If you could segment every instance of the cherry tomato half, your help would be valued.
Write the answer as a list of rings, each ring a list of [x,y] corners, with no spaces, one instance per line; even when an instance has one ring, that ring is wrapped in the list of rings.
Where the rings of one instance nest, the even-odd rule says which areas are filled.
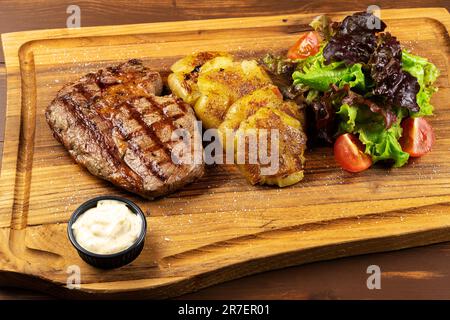
[[[435,141],[435,135],[433,130],[430,124],[423,118],[418,117],[416,118],[408,118],[402,121],[401,125],[403,130],[402,136],[399,140],[402,147],[402,150],[410,154],[411,157],[420,157],[432,150],[431,149]]]
[[[302,35],[292,47],[288,51],[287,57],[293,60],[300,59],[304,59],[319,52],[320,44],[319,37],[317,32],[312,31]]]
[[[369,168],[372,164],[372,160],[370,156],[364,152],[364,146],[356,136],[350,133],[346,133],[338,137],[334,145],[334,156],[337,163],[345,170],[351,172],[360,172],[365,170]]]

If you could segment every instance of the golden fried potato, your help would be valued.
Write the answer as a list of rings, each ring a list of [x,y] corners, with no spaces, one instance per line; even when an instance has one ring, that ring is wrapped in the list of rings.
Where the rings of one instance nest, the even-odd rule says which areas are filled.
[[[283,101],[282,95],[277,87],[273,85],[270,85],[254,91],[250,94],[239,99],[229,108],[223,121],[218,128],[219,136],[225,149],[227,144],[226,137],[227,130],[234,133],[238,129],[241,122],[257,112],[259,108],[266,107],[279,110],[296,119],[300,120],[303,128],[304,113],[294,101]]]
[[[304,151],[306,147],[306,136],[303,130],[304,124],[304,111],[293,101],[284,101],[280,92],[262,68],[253,60],[236,61],[228,54],[220,52],[201,52],[186,57],[176,62],[170,69],[174,72],[168,76],[168,84],[174,94],[193,106],[196,114],[206,128],[218,128],[219,136],[226,151],[234,153],[236,165],[251,184],[268,184],[282,187],[294,184],[303,179]],[[272,157],[272,146],[275,152]],[[259,143],[265,141],[264,146]]]
[[[258,89],[271,84],[271,80],[263,70],[257,65],[256,61],[250,61],[234,62],[230,59],[222,57],[218,57],[211,60],[203,65],[199,74],[197,83],[199,91],[201,95],[194,106],[194,110],[206,128],[218,128],[224,119],[229,107],[238,99],[249,94]]]
[[[258,66],[257,62],[253,60],[246,60],[238,62],[234,61],[230,55],[218,52],[205,52],[188,56],[176,62],[171,68],[174,73],[170,74],[168,78],[168,84],[173,93],[188,103],[192,104],[198,117],[202,121],[205,128],[217,128],[223,120],[230,105],[240,98],[258,89],[271,84],[271,80],[264,70]]]
[[[281,187],[289,186],[298,182],[303,179],[304,153],[306,146],[306,136],[302,129],[300,121],[279,110],[272,108],[264,107],[259,109],[256,113],[241,123],[234,139],[235,156],[235,160],[241,172],[251,184],[262,184],[277,185]],[[251,139],[260,139],[263,132],[263,128],[266,133],[267,146],[262,146],[260,140],[258,140],[257,150],[251,147]],[[264,163],[261,158],[261,148],[267,148],[266,155],[271,159],[271,163]],[[278,130],[278,139],[271,133],[271,129]],[[271,145],[273,138],[278,149],[272,149]],[[245,148],[245,152],[239,154],[239,148]],[[256,162],[250,157],[255,157],[258,153]],[[279,156],[273,158],[274,154]],[[244,153],[244,159],[241,157]]]
[[[217,57],[226,57],[232,59],[228,53],[222,52],[199,52],[187,56],[179,60],[172,65],[171,68],[172,73],[168,76],[168,85],[174,94],[190,104],[194,104],[201,95],[198,89],[197,82],[199,72],[202,66],[207,62]]]
[[[227,57],[232,58],[232,56],[226,52],[212,51],[207,51],[203,52],[198,52],[187,56],[175,62],[171,67],[171,71],[175,73],[181,73],[186,74],[192,72],[195,68],[199,69],[201,67],[207,62],[217,57]]]

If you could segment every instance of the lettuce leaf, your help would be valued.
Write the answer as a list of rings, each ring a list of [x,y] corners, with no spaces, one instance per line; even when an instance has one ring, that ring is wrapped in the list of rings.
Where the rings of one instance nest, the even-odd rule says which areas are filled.
[[[382,126],[364,126],[359,129],[359,138],[366,146],[365,152],[371,155],[374,163],[381,160],[388,160],[390,159],[394,161],[393,167],[400,167],[407,163],[409,158],[409,154],[403,151],[398,140],[401,136],[402,130],[400,123],[396,123],[387,130]]]
[[[401,57],[402,59],[402,51],[400,43],[396,38],[389,33],[385,33],[378,35],[378,44],[369,61],[371,72],[371,76],[375,83],[372,93],[385,101],[386,105],[393,105],[406,108],[413,112],[418,112],[421,107],[417,104],[416,97],[420,90],[420,86],[416,78],[402,69]]]
[[[337,31],[330,39],[323,52],[327,64],[334,61],[343,61],[348,65],[356,63],[368,63],[371,56],[377,46],[377,40],[376,33],[382,31],[386,28],[386,24],[377,17],[371,13],[365,12],[358,12],[350,16],[347,16],[337,27]]]
[[[347,133],[345,132],[351,133],[355,132],[356,123],[356,119],[358,111],[358,108],[356,107],[351,106],[347,104],[343,104],[337,113],[340,117],[342,120],[339,125],[339,131],[342,133]]]
[[[311,89],[318,90],[323,92],[328,90],[331,84],[335,84],[341,88],[347,83],[351,87],[355,87],[363,91],[366,87],[364,74],[362,70],[362,65],[358,63],[351,66],[346,66],[344,62],[334,62],[325,66],[322,50],[315,55],[310,57],[299,63],[297,70],[291,75],[294,81],[294,85],[300,84],[308,87]]]
[[[403,151],[398,141],[402,133],[402,129],[400,125],[401,120],[406,114],[406,109],[399,108],[396,113],[397,119],[388,130],[386,129],[383,118],[378,114],[373,114],[367,106],[351,106],[347,104],[343,104],[337,113],[342,120],[339,125],[339,131],[342,133],[346,132],[358,134],[360,140],[365,146],[365,152],[371,156],[374,163],[378,161],[385,160],[393,161],[393,167],[401,167],[409,160],[409,154]]]
[[[411,54],[404,50],[402,52],[402,69],[416,78],[420,86],[420,89],[416,97],[417,103],[421,109],[417,112],[412,113],[412,116],[417,117],[431,115],[434,108],[430,102],[432,94],[438,90],[433,84],[439,76],[439,71],[435,65],[431,63],[425,58]]]

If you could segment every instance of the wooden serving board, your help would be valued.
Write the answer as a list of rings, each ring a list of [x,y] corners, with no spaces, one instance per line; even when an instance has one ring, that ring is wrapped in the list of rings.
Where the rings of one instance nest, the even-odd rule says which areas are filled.
[[[7,105],[6,134],[1,171],[0,202],[0,282],[29,287],[67,297],[112,297],[159,298],[176,296],[217,283],[262,271],[321,260],[379,251],[392,250],[450,240],[450,128],[449,41],[450,16],[445,9],[382,10],[382,18],[404,46],[429,59],[439,67],[441,74],[437,84],[440,90],[432,100],[437,110],[431,120],[438,139],[432,153],[397,170],[378,166],[359,174],[348,174],[335,165],[331,148],[308,150],[305,179],[297,185],[283,189],[249,186],[233,166],[212,166],[202,179],[169,196],[153,201],[148,201],[120,190],[91,175],[74,163],[65,150],[53,137],[44,119],[44,110],[63,84],[91,71],[132,58],[139,58],[152,68],[166,74],[174,61],[194,51],[209,50],[225,50],[243,57],[258,57],[267,52],[283,52],[293,43],[315,15],[307,14],[250,18],[179,22],[21,32],[2,35],[7,71]],[[124,195],[137,202],[147,214],[148,230],[145,247],[140,257],[131,264],[116,270],[104,271],[93,268],[83,262],[67,239],[66,224],[74,209],[89,198],[106,194]],[[66,289],[69,266],[79,266],[81,273],[81,290]],[[338,13],[331,18],[340,20],[349,13]]]

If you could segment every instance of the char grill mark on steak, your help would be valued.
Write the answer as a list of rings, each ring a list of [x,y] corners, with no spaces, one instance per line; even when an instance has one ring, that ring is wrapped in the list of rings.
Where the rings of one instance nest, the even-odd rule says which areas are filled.
[[[101,134],[98,128],[98,124],[81,110],[81,106],[77,102],[73,100],[71,95],[63,95],[62,101],[69,112],[73,115],[77,122],[87,130],[88,134],[93,140],[93,141],[101,146],[102,150],[104,150],[110,162],[115,166],[121,170],[126,170],[121,176],[126,182],[132,190],[139,190],[135,187],[142,187],[143,183],[143,179],[132,170],[119,155],[118,149],[115,143]],[[106,121],[97,111],[96,115]],[[113,127],[109,124],[107,124],[109,128]],[[138,182],[139,186],[134,186]]]
[[[144,156],[144,152],[149,151],[153,152],[160,149],[164,151],[166,157],[170,158],[170,152],[158,137],[153,128],[152,125],[147,125],[142,116],[129,102],[125,102],[122,106],[124,106],[127,110],[131,116],[131,119],[137,122],[141,126],[140,130],[136,130],[130,134],[137,136],[140,132],[146,134],[150,137],[152,141],[157,147],[156,149],[152,146],[150,150],[141,150],[141,147],[132,142],[132,140],[125,136],[124,127],[121,125],[116,126],[119,128],[122,135],[126,140],[130,148],[141,160],[144,164],[152,173],[156,177],[163,182],[169,178],[160,167],[161,163],[157,163],[154,161],[150,161]]]
[[[111,131],[113,127],[117,128],[122,139],[126,142],[128,147],[141,161],[150,172],[161,181],[164,182],[169,178],[162,169],[161,164],[146,158],[143,153],[146,151],[155,151],[153,150],[141,150],[141,147],[132,140],[141,133],[147,134],[158,148],[154,150],[162,149],[165,153],[167,158],[165,162],[170,161],[171,150],[160,140],[153,127],[153,124],[149,125],[145,122],[141,113],[128,101],[125,101],[119,106],[106,105],[99,108],[98,104],[94,104],[92,109],[96,110],[98,115],[106,122]],[[129,120],[134,120],[140,125],[141,129],[127,133],[123,125],[120,121],[114,121],[114,108],[119,108],[125,107],[131,117]],[[175,129],[173,123],[166,118],[164,114],[155,104],[157,104],[153,98],[149,95],[134,98],[134,100],[142,98],[146,99],[149,103],[152,110],[157,112],[161,118],[160,122],[167,124],[173,129]],[[115,81],[101,81],[103,72],[99,71],[99,76],[95,76],[95,82],[102,92],[108,94],[108,87],[121,82]],[[92,99],[92,94],[87,90],[85,85],[78,84],[73,87],[88,100]],[[116,75],[120,75],[120,68],[111,67],[108,71]],[[131,168],[122,159],[122,163],[125,165],[143,180],[146,179]],[[117,92],[112,93],[116,94]]]
[[[115,106],[94,104],[92,109],[105,121],[112,134],[112,129],[116,128],[121,138],[126,144],[128,149],[132,151],[134,155],[138,157],[148,170],[157,178],[164,183],[168,178],[160,166],[163,163],[158,163],[154,160],[150,160],[144,156],[144,151],[164,150],[166,157],[170,159],[170,152],[160,140],[154,131],[151,125],[147,125],[140,114],[127,100],[119,106]],[[145,135],[149,136],[156,147],[154,150],[144,150],[136,143],[135,139]],[[140,127],[135,130],[130,131],[125,128],[123,121],[119,120],[117,115],[117,111],[123,114],[126,120],[133,120],[137,122]],[[121,159],[123,165],[127,166],[131,170],[143,181],[146,178],[129,166],[126,162]],[[121,112],[121,108],[125,108],[129,116],[128,118],[126,113]],[[116,152],[118,155],[118,150],[116,146]],[[168,161],[167,158],[164,163]]]
[[[172,130],[176,129],[172,122],[168,119],[166,117],[157,106],[155,108],[155,101],[149,97],[141,97],[134,100],[135,104],[138,99],[144,99],[148,102],[150,106],[148,111],[154,111],[158,113],[160,120],[158,120],[149,125],[146,122],[144,118],[146,111],[139,112],[135,106],[129,103],[125,103],[126,108],[128,109],[134,120],[136,120],[142,127],[145,131],[152,139],[156,144],[158,146],[166,153],[166,155],[170,156],[172,151],[169,147],[162,142],[157,133],[153,125],[157,123],[162,123],[166,124],[170,126]]]
[[[118,129],[118,132],[123,140],[127,143],[128,148],[135,154],[152,174],[162,182],[167,181],[168,177],[161,166],[171,160],[171,149],[168,144],[162,142],[157,133],[154,127],[168,125],[172,131],[177,129],[171,120],[172,118],[167,117],[161,109],[166,105],[157,102],[150,96],[141,96],[132,100],[135,102],[141,99],[145,99],[149,103],[149,108],[140,112],[133,104],[128,101],[123,102],[120,106],[111,106],[109,105],[102,107],[98,111],[98,105],[94,104],[94,109],[97,109],[98,114],[106,121],[110,123],[109,127]],[[125,117],[129,120],[135,121],[141,128],[128,132],[121,121],[117,120],[113,113],[113,108],[126,109]],[[143,150],[133,139],[145,135],[150,136],[153,145]],[[153,152],[161,149],[165,154],[163,159],[158,162],[151,160],[144,156],[144,152]],[[161,119],[149,124],[144,119],[146,113],[150,113],[155,111]],[[135,171],[135,173],[145,180],[139,173]],[[177,163],[171,163],[176,166],[180,165]],[[183,113],[178,116],[186,115]]]

